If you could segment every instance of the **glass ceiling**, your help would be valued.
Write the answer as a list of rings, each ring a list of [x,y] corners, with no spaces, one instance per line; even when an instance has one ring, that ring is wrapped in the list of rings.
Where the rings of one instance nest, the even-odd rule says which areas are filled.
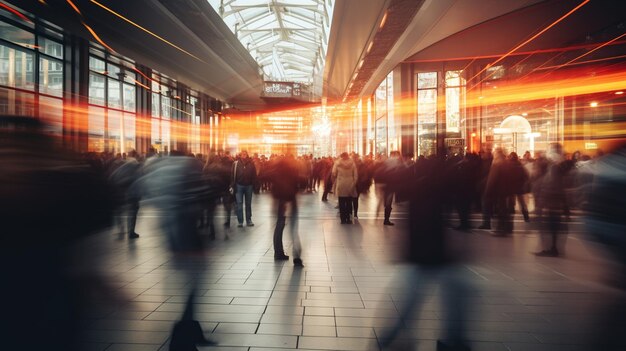
[[[207,0],[251,54],[262,68],[265,75],[264,80],[288,81],[297,82],[315,85],[321,85],[322,76],[334,0]]]

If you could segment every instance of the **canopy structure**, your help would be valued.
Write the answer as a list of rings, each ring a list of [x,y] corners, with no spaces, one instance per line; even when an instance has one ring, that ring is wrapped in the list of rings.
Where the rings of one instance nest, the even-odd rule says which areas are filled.
[[[257,62],[263,71],[265,80],[296,82],[310,85],[314,92],[321,90],[323,66],[325,59],[333,5],[334,0],[208,0],[213,7]]]

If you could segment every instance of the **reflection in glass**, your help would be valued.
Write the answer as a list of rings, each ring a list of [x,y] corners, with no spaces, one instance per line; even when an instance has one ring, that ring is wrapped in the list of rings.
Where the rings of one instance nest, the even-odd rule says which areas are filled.
[[[0,38],[18,45],[28,48],[34,48],[35,42],[35,37],[34,33],[21,29],[3,21],[0,21]]]
[[[60,99],[42,96],[39,96],[39,110],[40,118],[45,122],[46,126],[45,131],[54,135],[54,136],[61,137],[63,133],[63,101]]]
[[[105,78],[102,76],[96,74],[90,73],[89,80],[89,103],[97,105],[105,105]]]
[[[34,71],[33,67],[34,57],[32,53],[14,49],[6,46],[0,45],[0,84],[3,85],[29,90],[34,90]]]
[[[418,154],[425,156],[433,155],[436,153],[437,113],[437,72],[418,73],[417,109],[418,119],[417,127],[418,149]]]
[[[113,108],[122,108],[122,102],[121,95],[120,82],[109,78],[108,81],[108,95],[107,106]]]
[[[422,89],[435,88],[437,87],[437,72],[426,72],[424,73],[418,73],[418,89]]]
[[[42,52],[47,55],[54,57],[54,58],[63,59],[63,45],[56,41],[48,39],[44,37],[40,36],[38,39],[39,48],[40,52]]]
[[[63,93],[63,66],[62,61],[44,58],[40,58],[39,73],[39,92],[46,94],[61,97]]]
[[[123,94],[124,110],[126,111],[135,112],[136,110],[136,103],[135,86],[128,84],[124,83],[123,86]]]
[[[89,106],[88,109],[88,150],[96,152],[103,152],[105,149],[104,139],[105,125],[105,112],[104,108]]]

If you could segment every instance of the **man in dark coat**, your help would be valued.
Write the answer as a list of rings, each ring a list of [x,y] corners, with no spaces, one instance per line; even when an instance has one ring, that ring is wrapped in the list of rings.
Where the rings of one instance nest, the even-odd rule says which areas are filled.
[[[291,204],[292,215],[290,227],[293,245],[293,261],[295,266],[303,266],[301,258],[301,246],[299,236],[297,232],[297,221],[298,211],[296,197],[298,190],[298,164],[294,157],[290,155],[289,156],[279,159],[269,171],[269,175],[272,182],[272,192],[273,196],[277,201],[277,220],[273,239],[275,260],[287,260],[290,258],[284,252],[282,238],[286,220],[286,213],[287,205]]]
[[[438,290],[442,293],[442,304],[445,308],[446,315],[443,319],[450,322],[445,327],[445,342],[437,340],[437,350],[470,351],[465,341],[463,323],[467,310],[463,302],[469,295],[470,289],[454,265],[453,259],[458,260],[459,256],[450,253],[450,245],[444,232],[444,223],[443,210],[450,187],[445,177],[441,177],[446,168],[441,159],[421,159],[408,171],[403,172],[409,198],[409,228],[407,245],[402,246],[409,252],[405,252],[407,259],[413,266],[401,280],[410,286],[404,294],[407,298],[394,327],[381,336],[379,346],[383,349],[392,349],[400,332],[410,320],[420,319],[414,315],[410,318],[416,308],[420,306],[424,298],[426,288],[435,282],[443,286]]]

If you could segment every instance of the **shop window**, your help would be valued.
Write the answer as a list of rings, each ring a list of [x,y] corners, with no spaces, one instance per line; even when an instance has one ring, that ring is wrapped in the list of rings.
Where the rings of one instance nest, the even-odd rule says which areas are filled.
[[[63,45],[60,43],[40,36],[38,39],[39,47],[40,52],[58,59],[63,59]]]
[[[113,80],[115,79],[108,78],[108,89],[107,106],[111,108],[122,109],[122,99],[121,95],[122,91],[121,90],[119,81]]]
[[[505,74],[505,69],[503,65],[499,65],[497,66],[493,66],[486,69],[485,74],[485,79],[494,80],[501,79]]]
[[[437,124],[437,72],[426,72],[417,74],[417,111],[418,119],[417,128],[418,150],[419,155],[427,156],[436,154]]]
[[[105,105],[105,77],[92,73],[90,73],[89,80],[89,103],[97,105]]]
[[[16,27],[9,23],[0,20],[0,39],[2,39],[12,43],[26,48],[33,49],[35,48],[35,34],[26,30]]]
[[[63,103],[62,99],[41,96],[39,98],[39,110],[40,118],[44,121],[46,125],[44,130],[49,133],[57,137],[62,137],[63,131]]]
[[[124,109],[125,111],[134,112],[136,111],[136,103],[135,86],[133,85],[128,84],[124,83],[123,86],[123,97]]]
[[[58,60],[44,58],[40,58],[39,69],[39,89],[40,93],[61,97],[63,93],[63,68],[62,61]]]
[[[34,57],[33,53],[11,48],[0,44],[0,85],[3,85],[16,88],[28,90],[34,90],[34,72],[33,67]]]
[[[90,56],[89,59],[89,66],[90,70],[101,74],[106,74],[106,66],[105,61],[102,60],[92,56]]]
[[[462,75],[462,71],[447,71],[445,76],[446,88],[445,92],[446,94],[446,133],[448,137],[460,137],[463,111],[465,96],[465,80]]]

